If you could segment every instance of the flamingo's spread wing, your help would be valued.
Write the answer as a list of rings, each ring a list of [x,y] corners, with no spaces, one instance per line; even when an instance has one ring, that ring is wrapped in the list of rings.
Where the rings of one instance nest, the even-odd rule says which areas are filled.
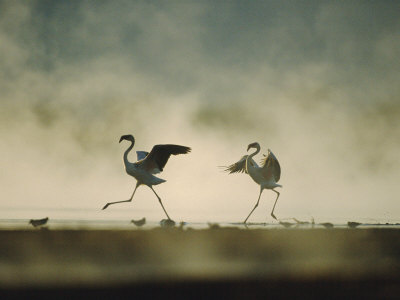
[[[154,174],[161,172],[165,166],[170,156],[171,155],[186,154],[190,152],[191,148],[184,146],[169,144],[163,145],[155,145],[145,159],[140,163],[141,167],[150,172]]]
[[[267,179],[271,178],[272,179],[276,182],[278,182],[280,178],[281,172],[280,164],[279,163],[277,159],[270,149],[268,149],[268,154],[266,157],[261,160],[261,164],[264,177]]]
[[[248,156],[249,155],[244,155],[239,161],[229,166],[225,167],[224,166],[225,170],[224,171],[231,173],[229,174],[236,173],[248,173],[246,169],[246,160]]]
[[[149,153],[145,151],[136,151],[137,155],[137,161],[144,159]]]

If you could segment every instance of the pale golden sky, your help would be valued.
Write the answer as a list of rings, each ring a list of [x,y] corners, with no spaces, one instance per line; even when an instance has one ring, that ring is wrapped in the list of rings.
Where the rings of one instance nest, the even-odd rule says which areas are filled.
[[[400,110],[399,72],[400,68],[400,4],[396,2],[366,2],[336,3],[321,1],[230,1],[226,3],[211,1],[126,1],[110,2],[88,1],[1,1],[0,6],[0,131],[1,137],[0,208],[50,208],[99,209],[107,202],[128,199],[136,182],[123,171],[122,155],[128,144],[117,144],[121,135],[130,133],[136,137],[136,150],[150,150],[155,143],[174,143],[190,146],[194,150],[188,155],[171,158],[160,177],[168,181],[156,188],[172,218],[179,220],[242,220],[257,201],[259,188],[247,175],[225,175],[217,167],[235,162],[246,153],[248,143],[259,142],[265,154],[269,147],[281,162],[281,196],[276,209],[277,217],[363,217],[395,219],[400,217],[399,182]],[[132,204],[122,204],[118,209],[131,211],[133,217],[143,217],[137,210],[146,210],[155,218],[163,218],[163,213],[151,190],[141,186]],[[271,221],[269,214],[276,194],[264,191],[260,205],[252,217],[254,221]],[[111,209],[95,215],[88,213],[87,218],[108,218],[114,213]]]

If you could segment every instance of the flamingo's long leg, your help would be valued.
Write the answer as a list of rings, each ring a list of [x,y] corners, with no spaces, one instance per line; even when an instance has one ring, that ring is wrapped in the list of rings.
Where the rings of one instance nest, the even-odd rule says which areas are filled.
[[[109,206],[114,204],[127,202],[131,202],[134,195],[136,191],[136,190],[140,184],[138,183],[137,183],[135,188],[130,198],[131,199],[126,200],[111,202],[107,203],[102,209],[103,210],[107,208]]]
[[[274,214],[274,210],[277,203],[278,199],[280,195],[281,194],[277,191],[273,189],[271,190],[274,191],[276,194],[277,192],[277,197],[274,204],[271,214],[272,217],[277,220],[276,216]]]
[[[244,221],[243,223],[246,223],[248,219],[253,212],[257,207],[259,203],[260,199],[263,189],[264,188],[260,188],[260,192],[257,202],[254,207],[251,211],[250,213]]]
[[[152,187],[151,185],[150,187],[157,197],[159,201],[159,202],[161,205],[165,213],[169,220],[171,220],[171,219],[168,214],[163,205],[161,199]]]

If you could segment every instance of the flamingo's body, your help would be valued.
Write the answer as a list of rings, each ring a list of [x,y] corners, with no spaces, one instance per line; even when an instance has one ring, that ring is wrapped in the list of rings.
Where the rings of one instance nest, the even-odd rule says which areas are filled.
[[[281,169],[278,161],[274,154],[268,149],[268,154],[261,162],[261,168],[252,158],[260,152],[260,145],[257,143],[253,143],[248,145],[248,150],[252,148],[256,148],[256,151],[252,154],[243,156],[239,161],[225,168],[230,173],[241,173],[246,172],[260,187],[260,193],[256,204],[247,217],[244,221],[245,224],[248,219],[255,209],[258,206],[262,191],[265,189],[269,189],[275,192],[277,195],[271,214],[271,215],[275,220],[274,210],[280,193],[274,189],[277,187],[283,187],[277,183],[280,179]]]
[[[135,138],[131,135],[122,135],[119,142],[126,140],[131,142],[130,147],[125,152],[123,158],[126,172],[137,180],[137,183],[132,195],[129,200],[118,201],[107,203],[103,208],[104,211],[109,205],[131,201],[137,188],[141,185],[146,185],[151,188],[157,197],[166,215],[170,219],[162,203],[160,198],[151,186],[160,184],[166,181],[153,175],[162,172],[171,154],[172,155],[185,154],[191,151],[189,147],[171,144],[161,145],[155,145],[152,149],[150,153],[143,151],[137,151],[138,162],[133,163],[128,160],[128,155],[135,143]]]

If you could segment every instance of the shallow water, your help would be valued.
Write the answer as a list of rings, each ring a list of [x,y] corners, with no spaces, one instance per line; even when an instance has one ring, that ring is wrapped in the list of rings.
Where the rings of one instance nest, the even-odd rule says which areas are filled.
[[[43,228],[54,230],[63,230],[65,229],[72,230],[140,230],[153,229],[161,226],[161,220],[149,220],[142,226],[136,226],[130,221],[133,219],[113,220],[89,219],[55,219],[49,218],[47,224],[41,227],[39,226],[35,228],[29,223],[30,219],[0,219],[0,230],[26,230]],[[185,229],[210,229],[227,228],[250,229],[313,229],[322,228],[331,229],[320,223],[299,224],[292,220],[283,222],[260,223],[250,222],[245,225],[243,223],[235,222],[177,222],[175,227],[182,227]],[[356,220],[361,224],[356,227],[357,229],[380,228],[396,228],[400,229],[400,223],[376,223],[362,222],[362,220]],[[349,228],[347,222],[338,223],[329,223],[335,228]]]
[[[62,229],[81,230],[79,229],[100,230],[152,229],[160,226],[161,220],[165,218],[159,211],[130,209],[119,209],[105,210],[89,208],[26,208],[0,207],[0,229],[10,230],[15,229],[37,229],[28,223],[32,219],[50,218],[45,228],[57,230]],[[303,229],[324,228],[330,224],[335,228],[348,228],[348,222],[357,222],[361,224],[356,228],[400,228],[400,219],[369,218],[361,217],[348,218],[338,217],[301,216],[280,218],[278,222],[269,216],[265,218],[266,222],[258,222],[258,218],[254,216],[254,221],[250,219],[246,227],[242,222],[243,216],[230,216],[226,214],[217,214],[211,215],[200,212],[188,214],[181,212],[176,212],[176,215],[187,215],[188,219],[174,218],[176,225],[185,228],[202,229],[222,227],[235,227],[245,229],[282,229],[286,228],[293,229]],[[147,218],[144,226],[137,227],[130,221],[142,219],[143,217]]]

